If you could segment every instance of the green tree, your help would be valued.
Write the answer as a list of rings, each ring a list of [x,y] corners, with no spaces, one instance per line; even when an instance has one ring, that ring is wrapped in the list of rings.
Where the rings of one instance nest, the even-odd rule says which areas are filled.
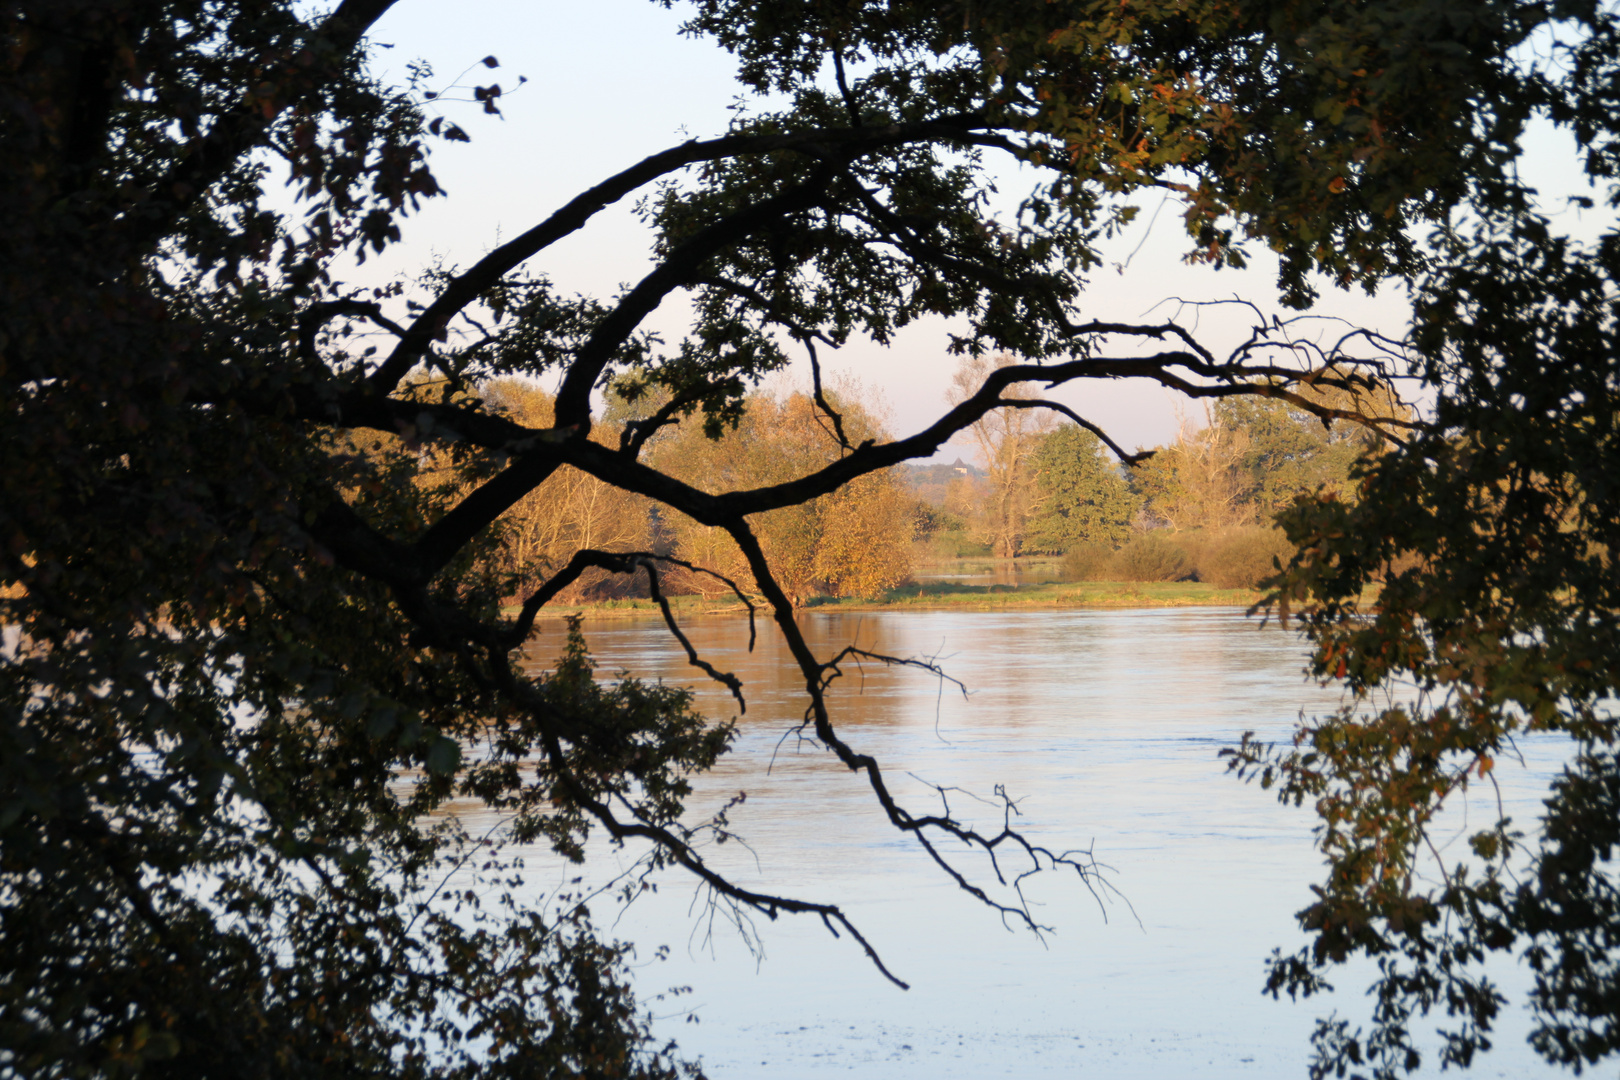
[[[1024,842],[900,805],[880,764],[847,739],[822,695],[830,661],[809,649],[752,524],[936,450],[996,409],[1029,407],[1016,385],[1139,376],[1199,397],[1288,394],[1300,372],[1280,331],[1218,358],[1182,326],[1080,320],[1075,305],[1099,234],[1132,215],[1132,191],[1178,191],[1199,259],[1241,264],[1245,235],[1280,249],[1286,298],[1308,299],[1313,267],[1346,284],[1421,268],[1413,225],[1443,222],[1468,196],[1491,207],[1514,201],[1509,152],[1535,107],[1576,126],[1600,175],[1611,169],[1606,90],[1616,50],[1608,14],[1591,8],[1472,4],[996,3],[696,0],[688,27],[732,51],[748,98],[728,131],[656,149],[461,268],[361,292],[344,285],[346,263],[395,243],[421,200],[438,196],[429,152],[470,138],[418,70],[405,88],[382,87],[367,74],[367,37],[391,0],[343,0],[326,13],[285,0],[8,0],[0,12],[0,386],[0,623],[0,1041],[6,1070],[29,1076],[672,1075],[623,985],[622,953],[597,939],[582,907],[527,911],[512,898],[513,862],[425,819],[464,798],[503,814],[512,836],[580,859],[590,831],[650,845],[651,861],[696,875],[724,905],[817,916],[882,963],[834,902],[752,892],[709,868],[681,805],[691,779],[724,753],[730,728],[695,715],[684,692],[633,680],[597,681],[578,633],[552,671],[528,673],[517,656],[539,610],[591,568],[661,580],[661,553],[579,548],[544,582],[522,582],[497,558],[508,512],[566,467],[723,532],[741,553],[807,689],[807,731],[868,787],[888,822],[950,865],[959,883],[1006,918],[1035,924],[1017,889],[1000,892],[989,854]],[[934,426],[903,440],[836,437],[842,452],[780,480],[703,490],[641,456],[664,427],[735,427],[752,388],[802,346],[819,383],[818,352],[932,317],[952,318],[958,352],[1029,358],[985,373]],[[638,192],[654,235],[653,266],[620,292],[584,297],[524,269],[526,262]],[[505,375],[558,386],[549,422],[503,416],[475,388]],[[1016,217],[993,216],[983,154],[1007,154],[1043,178]],[[1571,63],[1525,69],[1515,51],[1557,19]],[[694,314],[690,332],[668,343],[642,329],[649,312],[679,293]],[[591,437],[604,387],[634,416],[608,444]],[[438,887],[476,852],[491,890]],[[489,56],[474,97],[498,113],[504,76]],[[1311,383],[1352,385],[1351,355],[1332,354]],[[268,198],[266,160],[283,163],[294,198]],[[1022,845],[1036,865],[1093,869]],[[409,376],[425,369],[443,390],[424,399]],[[376,432],[400,440],[397,451],[359,452]],[[415,482],[426,458],[444,479]]]
[[[1098,543],[1116,546],[1125,540],[1140,503],[1095,434],[1073,423],[1065,423],[1040,439],[1033,456],[1034,479],[1037,491],[1036,508],[1028,523],[1027,540],[1030,548],[1061,553],[1081,543]]]
[[[1326,487],[1342,493],[1348,482],[1351,466],[1365,445],[1351,433],[1349,425],[1340,425],[1338,432],[1324,426],[1318,418],[1291,408],[1288,404],[1255,399],[1251,402],[1220,402],[1215,406],[1222,425],[1244,432],[1244,445],[1237,456],[1236,468],[1247,476],[1247,488],[1259,520],[1267,520],[1299,494]]]
[[[1261,521],[1268,521],[1300,495],[1321,490],[1343,497],[1353,497],[1352,469],[1360,455],[1389,448],[1376,428],[1346,422],[1330,423],[1286,400],[1253,397],[1220,400],[1212,409],[1219,424],[1244,433],[1246,443],[1238,456],[1237,468],[1248,476],[1247,486]],[[1354,398],[1337,389],[1318,392],[1303,386],[1298,393],[1330,408],[1350,409],[1396,421],[1410,421],[1413,412],[1387,390]]]

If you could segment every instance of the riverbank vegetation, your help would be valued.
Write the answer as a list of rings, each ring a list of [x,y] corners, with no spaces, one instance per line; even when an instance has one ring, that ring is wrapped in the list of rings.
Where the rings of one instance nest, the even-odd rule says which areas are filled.
[[[1355,500],[1352,468],[1363,455],[1382,451],[1377,429],[1329,424],[1303,408],[1264,399],[1219,402],[1198,426],[1183,420],[1174,442],[1140,451],[1129,467],[1110,454],[1095,434],[1072,422],[1042,421],[1032,409],[996,409],[967,428],[963,442],[992,467],[904,465],[872,472],[834,493],[759,516],[754,528],[767,560],[795,605],[833,598],[879,601],[904,581],[957,559],[1050,556],[1054,581],[1203,582],[1224,589],[1252,589],[1275,572],[1293,550],[1271,519],[1297,497]],[[580,547],[623,552],[650,550],[678,561],[660,583],[663,594],[721,597],[736,585],[759,594],[747,560],[726,532],[565,467],[506,511],[498,565],[516,582],[554,575]],[[825,394],[823,409],[808,392],[754,393],[741,400],[734,423],[713,434],[691,424],[649,437],[644,453],[658,468],[701,489],[781,482],[813,464],[830,465],[844,453],[839,436],[854,441],[891,437],[876,420],[880,408],[852,385]],[[523,422],[550,425],[554,399],[534,386],[506,378],[479,389],[487,408]],[[564,603],[649,596],[646,574],[618,575],[593,567],[558,596]],[[591,437],[613,446],[639,410],[615,400]],[[957,401],[975,381],[1011,362],[1004,357],[963,365],[951,397]],[[1411,412],[1390,396],[1375,400],[1365,395],[1356,404],[1373,414],[1406,421]],[[431,455],[423,457],[419,482],[431,486],[440,472]],[[639,415],[650,415],[665,399],[640,402]]]
[[[796,621],[812,598],[877,596],[897,586],[920,528],[1004,555],[1049,549],[1088,574],[1248,579],[1274,550],[1262,532],[1278,512],[1290,549],[1269,601],[1309,636],[1313,673],[1347,688],[1343,711],[1306,720],[1286,745],[1234,747],[1232,765],[1315,814],[1326,871],[1298,916],[1309,942],[1269,966],[1269,992],[1310,997],[1352,959],[1376,981],[1369,1022],[1321,1021],[1312,1076],[1399,1077],[1431,1055],[1460,1068],[1489,1048],[1505,998],[1483,967],[1492,954],[1529,967],[1536,1048],[1550,1061],[1583,1068],[1620,1052],[1620,896],[1611,867],[1620,819],[1620,573],[1620,231],[1620,11],[1596,3],[1007,0],[1001,3],[685,0],[686,28],[731,56],[742,89],[724,129],[670,140],[555,207],[513,206],[521,232],[474,240],[421,275],[357,285],[356,266],[401,241],[422,202],[442,196],[430,159],[490,136],[515,84],[496,55],[469,59],[470,89],[415,65],[392,87],[369,67],[392,0],[8,0],[0,15],[0,988],[0,1074],[28,1077],[657,1078],[693,1075],[630,994],[626,949],[602,939],[586,896],[522,903],[523,844],[578,861],[600,835],[642,852],[628,895],[666,869],[691,876],[723,922],[805,915],[896,986],[907,984],[834,897],[753,889],[705,859],[733,831],[727,812],[692,821],[684,800],[727,750],[734,728],[663,682],[599,678],[578,627],[553,670],[533,672],[518,655],[542,609],[571,592],[639,581],[696,669],[747,701],[747,688],[691,649],[666,590],[758,594],[805,696],[800,736],[846,768],[885,821],[1002,924],[1043,931],[1022,883],[1038,871],[1099,891],[1109,883],[1085,851],[1013,830],[1016,791],[988,832],[935,799],[905,800],[825,694],[846,654],[817,655]],[[1408,338],[1302,339],[1299,321],[1258,310],[1248,339],[1218,352],[1187,323],[1098,320],[1084,289],[1145,198],[1174,200],[1193,264],[1237,270],[1261,247],[1276,253],[1278,301],[1301,310],[1324,288],[1403,289],[1415,306]],[[821,366],[844,345],[880,346],[922,321],[949,328],[953,394],[923,430],[897,434]],[[1572,758],[1549,787],[1541,829],[1485,809],[1460,856],[1431,842],[1437,815],[1510,760],[1524,732],[1562,738]],[[1052,388],[1135,378],[1178,392],[1197,421],[1152,455],[1117,445],[1096,408],[1048,400]],[[625,285],[589,295],[535,267],[624,201],[648,231]],[[1561,127],[1577,147],[1585,218],[1546,210],[1518,167],[1536,123]],[[895,469],[971,443],[984,476],[921,510]],[[609,118],[579,146],[542,140],[534,165],[623,143]],[[572,121],[593,88],[555,86],[533,106]],[[1392,405],[1395,378],[1416,379],[1435,405],[1419,418]],[[797,356],[812,373],[799,392],[763,391]],[[472,836],[451,811],[473,805],[501,824]],[[660,307],[686,326],[651,329]],[[1412,1033],[1440,1024],[1436,1051]]]
[[[1217,585],[1187,581],[1101,581],[1077,583],[982,584],[945,581],[901,585],[871,597],[814,597],[802,606],[809,611],[923,610],[928,609],[999,610],[1033,608],[1132,608],[1218,606],[1251,607],[1263,598],[1263,592],[1249,588],[1224,588]],[[548,618],[663,618],[663,606],[650,599],[629,597],[594,601],[549,605],[544,614]],[[736,597],[704,597],[696,594],[668,598],[669,607],[680,616],[745,615],[751,609]]]

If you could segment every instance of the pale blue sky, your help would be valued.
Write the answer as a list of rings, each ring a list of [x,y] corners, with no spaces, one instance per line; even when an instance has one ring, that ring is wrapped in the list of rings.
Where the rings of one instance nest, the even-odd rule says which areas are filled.
[[[529,227],[577,193],[653,152],[684,140],[723,132],[737,90],[728,56],[707,42],[679,36],[681,15],[649,0],[461,0],[455,5],[402,0],[375,29],[374,40],[394,47],[378,55],[384,72],[402,80],[408,61],[426,59],[435,69],[434,87],[443,87],[485,55],[498,56],[500,69],[478,67],[465,78],[469,98],[472,84],[498,81],[511,96],[503,99],[504,119],[485,116],[475,104],[445,104],[444,112],[474,135],[472,144],[439,145],[433,165],[449,197],[434,200],[405,226],[406,241],[353,277],[370,283],[386,272],[414,272],[435,256],[465,267],[495,244]],[[1146,230],[1158,197],[1147,195],[1138,222],[1108,253],[1117,262],[1141,245],[1125,272],[1097,272],[1082,301],[1082,315],[1121,320],[1160,319],[1173,312],[1166,299],[1209,300],[1240,296],[1277,311],[1270,253],[1257,250],[1254,268],[1244,272],[1185,266],[1179,258],[1185,244],[1175,203],[1165,206],[1150,235]],[[911,433],[940,413],[955,359],[945,354],[946,326],[936,323],[907,329],[888,349],[861,342],[822,358],[826,369],[851,373],[885,398],[895,434]],[[588,228],[543,253],[533,264],[566,290],[604,295],[648,270],[648,234],[632,214],[633,198],[599,215]],[[1125,447],[1164,443],[1175,431],[1176,396],[1151,384],[1085,384],[1055,395],[1112,431]],[[1410,310],[1398,292],[1374,298],[1327,289],[1317,311],[1400,336]],[[1238,309],[1204,310],[1199,330],[1218,351],[1242,338],[1252,317]],[[1525,163],[1554,182],[1569,166],[1553,138]],[[678,304],[665,304],[650,323],[673,340],[683,324]],[[1010,198],[1021,185],[1016,167],[1002,166],[1003,190]],[[1323,323],[1319,336],[1336,338],[1340,327]],[[513,94],[519,74],[529,81]]]

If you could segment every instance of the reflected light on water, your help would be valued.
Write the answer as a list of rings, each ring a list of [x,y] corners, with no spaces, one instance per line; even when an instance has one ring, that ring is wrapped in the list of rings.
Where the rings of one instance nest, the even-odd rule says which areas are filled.
[[[992,829],[1001,811],[964,793],[989,796],[998,784],[1018,803],[1019,827],[1054,849],[1091,847],[1121,897],[1094,896],[1071,875],[1044,874],[1026,885],[1038,918],[1056,929],[1043,940],[1011,928],[951,883],[918,846],[887,824],[865,783],[792,731],[805,712],[803,685],[779,636],[765,623],[751,655],[745,620],[698,618],[684,627],[706,660],[743,678],[749,706],[733,750],[700,784],[689,805],[696,819],[746,791],[730,822],[746,841],[707,849],[705,858],[745,887],[841,905],[911,991],[884,982],[853,943],[807,918],[755,919],[762,959],[735,930],[710,922],[689,881],[674,874],[622,913],[598,899],[594,914],[647,958],[668,943],[672,958],[637,971],[644,997],[674,984],[694,989],[659,1026],[719,1080],[747,1077],[1304,1077],[1313,1018],[1331,1011],[1363,1016],[1366,971],[1344,971],[1336,1001],[1297,1004],[1261,997],[1264,956],[1302,941],[1292,922],[1321,866],[1310,844],[1311,817],[1227,776],[1216,754],[1247,729],[1285,740],[1300,713],[1331,709],[1338,695],[1305,682],[1299,640],[1226,608],[1139,611],[804,613],[803,627],[820,657],[849,645],[894,656],[935,659],[969,694],[918,670],[849,663],[829,697],[835,721],[852,747],[882,761],[894,793],[915,813],[938,808],[933,784],[953,789],[951,809]],[[585,634],[604,678],[621,671],[696,687],[708,716],[735,716],[735,702],[688,663],[657,622],[588,622]],[[1523,1044],[1525,1017],[1512,1005],[1496,1050],[1472,1071],[1481,1077],[1553,1075]],[[1536,760],[1507,790],[1529,820],[1553,762]],[[605,878],[633,863],[638,852],[597,843],[588,870]],[[562,651],[562,625],[549,623],[528,650],[545,667]],[[993,883],[989,865],[960,850],[943,849],[981,883]],[[566,874],[529,857],[539,896]],[[1511,969],[1497,975],[1512,998],[1524,977]]]

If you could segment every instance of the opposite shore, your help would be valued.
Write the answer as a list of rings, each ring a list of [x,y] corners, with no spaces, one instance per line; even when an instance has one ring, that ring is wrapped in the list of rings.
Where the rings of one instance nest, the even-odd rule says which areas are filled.
[[[933,610],[937,609],[984,610],[1091,608],[1141,608],[1206,606],[1251,607],[1265,595],[1253,589],[1225,589],[1201,582],[1096,582],[1008,584],[980,585],[938,581],[900,586],[876,598],[840,598],[820,596],[809,598],[799,610],[815,611]],[[550,604],[539,613],[540,618],[582,615],[591,618],[660,617],[659,607],[651,599],[635,598],[573,604]],[[670,596],[669,601],[677,615],[744,615],[748,608],[735,597]],[[761,601],[753,598],[762,615],[767,613]]]

